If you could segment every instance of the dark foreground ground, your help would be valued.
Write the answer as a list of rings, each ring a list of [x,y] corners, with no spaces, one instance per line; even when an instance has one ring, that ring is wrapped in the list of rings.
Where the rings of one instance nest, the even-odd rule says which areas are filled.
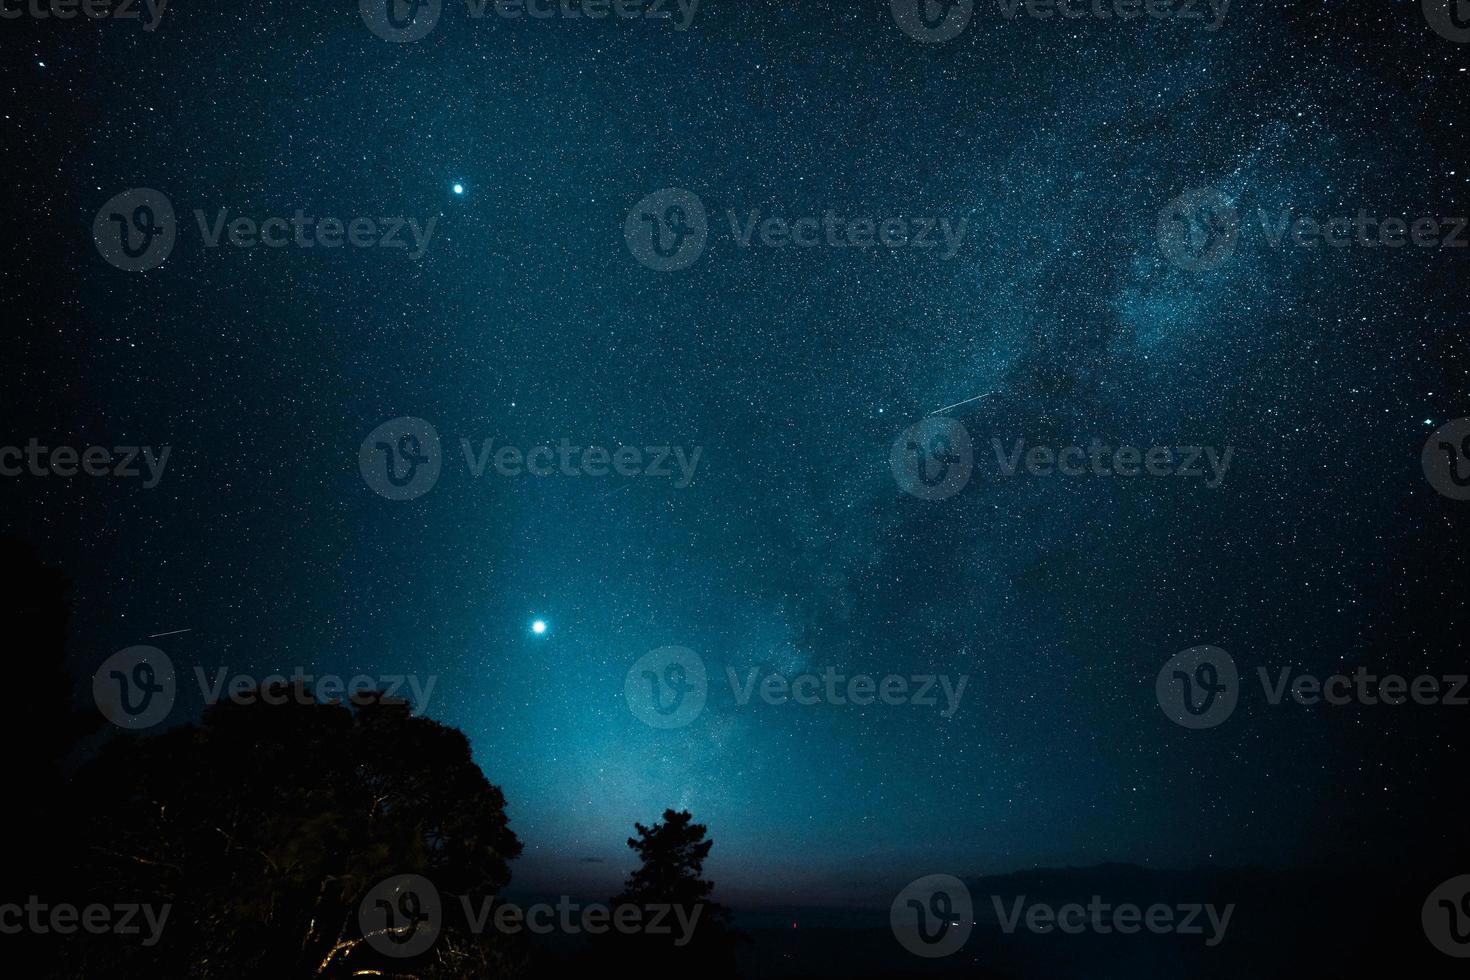
[[[750,977],[960,977],[1063,980],[1260,978],[1459,977],[1470,975],[1470,961],[1448,957],[1429,944],[1420,919],[1424,901],[1438,883],[1458,872],[1240,871],[1157,872],[1132,866],[1112,865],[1092,868],[1047,870],[966,880],[975,906],[976,926],[962,949],[947,957],[926,960],[903,949],[888,926],[888,909],[778,908],[736,911],[737,923],[748,939],[741,946],[741,974]],[[1086,904],[1094,894],[1114,904],[1235,904],[1222,940],[1211,948],[1203,935],[1033,933],[1022,927],[1007,935],[996,917],[993,895],[1010,908],[1022,894],[1030,902]],[[562,938],[546,944],[552,954],[569,941]]]

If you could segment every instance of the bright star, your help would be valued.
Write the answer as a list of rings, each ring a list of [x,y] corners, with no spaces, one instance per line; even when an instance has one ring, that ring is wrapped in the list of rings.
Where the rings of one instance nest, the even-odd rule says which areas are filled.
[[[531,628],[533,632],[538,635],[544,634],[547,629],[547,623],[543,620],[537,619],[532,623]]]
[[[464,192],[464,185],[457,183],[453,185],[453,192],[457,195],[462,195]]]

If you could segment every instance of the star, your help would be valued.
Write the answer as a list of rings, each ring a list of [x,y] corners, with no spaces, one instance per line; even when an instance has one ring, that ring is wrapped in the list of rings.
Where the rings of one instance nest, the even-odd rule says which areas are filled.
[[[454,194],[461,196],[464,194],[465,190],[464,185],[460,183],[454,184],[452,189]]]
[[[546,633],[548,627],[545,621],[541,619],[536,619],[531,625],[532,632],[537,635],[542,635]]]

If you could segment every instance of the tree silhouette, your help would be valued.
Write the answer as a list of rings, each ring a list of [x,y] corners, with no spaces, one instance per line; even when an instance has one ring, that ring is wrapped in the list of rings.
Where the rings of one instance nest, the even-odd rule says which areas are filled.
[[[707,826],[692,823],[692,815],[687,811],[676,812],[670,809],[664,811],[662,824],[656,823],[650,827],[635,822],[637,838],[628,838],[627,843],[640,857],[642,864],[628,878],[619,902],[681,902],[691,904],[704,902],[713,889],[713,883],[702,879],[703,864],[713,846],[713,841],[706,840]]]
[[[100,944],[83,945],[82,972],[126,976],[235,977],[245,975],[336,977],[377,970],[389,976],[487,976],[483,963],[508,964],[514,955],[494,932],[471,936],[454,914],[462,895],[477,904],[509,882],[508,863],[522,848],[506,821],[504,797],[472,761],[468,741],[460,731],[410,714],[405,706],[364,698],[351,706],[314,703],[302,689],[278,704],[222,702],[207,708],[201,722],[154,737],[116,739],[81,774],[78,805],[99,828],[85,854],[96,891],[173,904],[176,914],[163,941],[152,950],[131,948],[125,960]],[[363,935],[357,909],[369,891],[382,880],[404,874],[421,875],[436,885],[441,897],[443,932],[431,950],[410,960],[383,956]],[[474,973],[449,969],[449,961],[480,964]]]
[[[101,721],[95,714],[85,714],[72,708],[74,683],[65,666],[66,633],[69,616],[68,585],[60,569],[44,564],[30,545],[14,536],[0,535],[0,616],[8,650],[28,666],[27,696],[15,698],[0,716],[7,744],[27,746],[25,752],[16,753],[9,761],[11,777],[27,790],[16,803],[32,818],[52,800],[61,783],[60,763],[81,737],[96,729]]]
[[[0,732],[11,749],[6,760],[12,793],[7,795],[14,826],[6,852],[4,884],[0,886],[0,904],[25,903],[29,896],[53,893],[65,885],[55,856],[68,847],[62,764],[79,740],[100,725],[100,716],[74,710],[74,683],[65,665],[67,624],[69,619],[68,584],[61,570],[43,563],[33,547],[16,537],[0,534],[0,619],[6,650],[26,679],[24,690],[14,691],[0,719]],[[6,945],[16,959],[45,955],[51,943],[29,931],[5,937]]]
[[[693,927],[691,935],[683,935],[677,916],[669,915],[664,921],[673,925],[672,934],[660,934],[644,931],[631,935],[614,934],[609,945],[626,968],[668,975],[677,970],[704,977],[735,976],[734,952],[737,935],[730,927],[730,911],[710,898],[715,885],[702,877],[704,863],[713,846],[705,825],[693,823],[691,812],[666,809],[661,822],[648,826],[635,822],[636,835],[626,842],[641,858],[641,865],[629,875],[621,895],[613,899],[614,916],[619,907],[631,905],[644,910],[643,922],[650,921],[649,910],[659,907],[679,907]]]
[[[525,936],[471,928],[460,908],[480,908],[506,885],[522,844],[508,825],[504,795],[480,772],[463,732],[411,714],[407,706],[372,692],[344,704],[317,702],[305,688],[285,685],[206,707],[199,721],[154,734],[121,734],[80,754],[90,757],[68,775],[61,764],[101,718],[75,709],[79,693],[65,663],[67,611],[65,578],[17,540],[0,537],[4,629],[35,679],[33,696],[19,698],[1,723],[16,753],[21,829],[7,855],[8,875],[0,897],[23,905],[32,894],[47,905],[170,907],[164,926],[150,943],[109,931],[32,931],[7,938],[7,948],[27,954],[35,977],[189,978],[212,980],[241,977],[336,978],[364,976],[451,980],[523,976],[551,952],[532,948]],[[681,907],[684,919],[664,914],[664,932],[602,935],[589,968],[604,973],[614,959],[644,971],[692,970],[702,977],[733,977],[734,934],[702,871],[713,844],[688,812],[667,811],[661,823],[637,827],[628,844],[642,859],[613,906]],[[360,910],[382,882],[420,875],[436,886],[440,916],[432,946],[411,956],[388,956],[377,936],[365,936]]]

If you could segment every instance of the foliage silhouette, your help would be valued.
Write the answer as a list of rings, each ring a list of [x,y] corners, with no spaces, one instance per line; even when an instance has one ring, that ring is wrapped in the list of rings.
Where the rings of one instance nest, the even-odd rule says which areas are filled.
[[[13,656],[23,657],[35,687],[0,716],[12,753],[20,833],[12,838],[3,901],[24,905],[30,895],[51,906],[142,903],[171,908],[159,941],[149,947],[131,935],[21,931],[6,946],[44,964],[37,976],[337,977],[372,968],[389,975],[431,978],[509,976],[521,968],[525,950],[498,934],[471,936],[450,917],[431,951],[415,961],[388,959],[363,942],[356,911],[365,893],[387,876],[418,873],[435,882],[447,906],[462,895],[477,903],[505,886],[521,844],[508,825],[503,794],[474,765],[466,736],[371,692],[348,706],[316,702],[305,689],[272,688],[274,699],[208,706],[200,722],[150,736],[118,735],[66,779],[62,762],[86,735],[103,725],[99,714],[75,711],[76,685],[66,668],[67,581],[17,538],[0,535],[0,609]]]
[[[505,797],[475,765],[464,733],[410,712],[407,706],[372,691],[345,704],[319,702],[304,688],[280,684],[206,707],[199,721],[152,734],[110,733],[99,746],[82,740],[104,724],[99,714],[72,708],[84,697],[66,668],[67,601],[65,577],[16,539],[0,536],[4,628],[36,679],[36,691],[0,717],[15,753],[21,834],[13,840],[3,901],[24,904],[31,894],[50,905],[143,904],[170,910],[157,940],[85,931],[7,936],[7,949],[34,961],[36,977],[190,978],[379,976],[439,980],[525,976],[553,963],[556,954],[491,928],[471,929],[461,909],[478,908],[505,888],[522,845],[507,821]],[[613,905],[680,906],[696,917],[691,941],[669,915],[670,934],[599,936],[597,954],[642,970],[691,969],[710,977],[733,976],[733,934],[702,873],[712,843],[688,812],[669,811],[627,841],[643,861]],[[430,950],[413,957],[389,957],[364,937],[358,909],[375,885],[401,875],[422,875],[440,892],[441,927]],[[86,758],[68,774],[63,763],[73,752]],[[593,966],[603,973],[612,961],[600,958]]]
[[[688,975],[704,977],[735,977],[735,947],[741,936],[730,927],[730,910],[710,898],[715,884],[703,878],[703,865],[713,847],[705,825],[693,823],[691,812],[666,809],[661,822],[648,826],[635,822],[636,836],[626,841],[642,862],[628,877],[623,892],[612,900],[615,917],[619,908],[634,905],[645,911],[643,922],[653,921],[647,910],[666,906],[682,910],[683,917],[669,913],[663,920],[672,927],[668,933],[641,931],[633,934],[611,933],[605,948],[623,967],[660,975],[674,975],[673,971],[690,971]],[[693,924],[687,936],[678,924],[683,920]]]
[[[506,821],[504,796],[475,766],[464,734],[428,719],[412,717],[406,707],[365,698],[351,707],[314,703],[303,689],[277,704],[221,702],[206,709],[202,721],[155,737],[117,739],[82,771],[77,802],[107,832],[90,849],[95,885],[115,894],[147,895],[185,910],[145,965],[155,974],[201,977],[254,975],[343,977],[365,969],[427,977],[446,955],[466,958],[468,948],[495,941],[494,935],[455,935],[453,916],[446,916],[443,940],[417,961],[384,958],[363,940],[356,911],[365,894],[383,879],[402,874],[420,874],[437,885],[446,906],[462,895],[476,901],[496,893],[510,878],[508,863],[522,848]],[[477,958],[498,961],[505,952],[497,949]]]

